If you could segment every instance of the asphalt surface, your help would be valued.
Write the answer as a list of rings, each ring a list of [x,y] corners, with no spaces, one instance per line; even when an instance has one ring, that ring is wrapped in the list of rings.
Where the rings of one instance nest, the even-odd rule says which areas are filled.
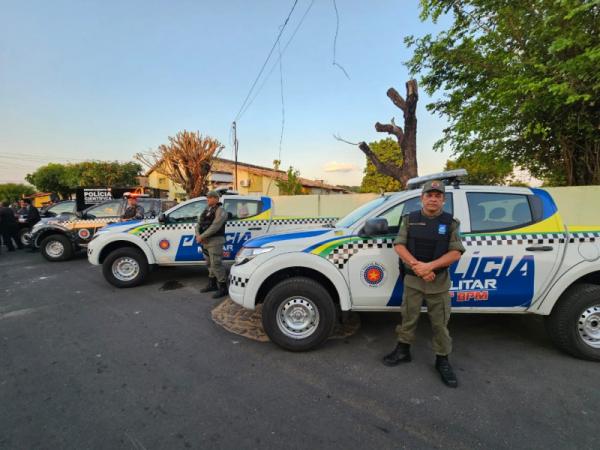
[[[209,312],[220,302],[198,292],[207,279],[203,268],[159,269],[145,286],[121,291],[105,283],[100,268],[89,265],[83,256],[65,263],[48,263],[37,253],[0,254],[0,449],[46,449],[308,448],[597,448],[600,411],[600,363],[577,360],[554,349],[546,335],[541,318],[524,316],[454,315],[450,324],[456,350],[451,359],[459,377],[459,389],[445,388],[433,368],[427,319],[423,317],[411,364],[388,369],[379,359],[395,345],[393,330],[398,314],[363,314],[361,330],[348,340],[332,340],[316,351],[300,354],[285,352],[270,343],[259,343],[231,334],[212,322]]]

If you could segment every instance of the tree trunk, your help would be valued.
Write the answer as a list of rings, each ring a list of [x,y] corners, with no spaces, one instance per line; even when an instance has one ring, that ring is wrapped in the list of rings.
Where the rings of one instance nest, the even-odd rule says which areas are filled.
[[[378,122],[374,125],[377,132],[384,132],[395,136],[401,149],[402,159],[402,165],[398,166],[392,163],[381,161],[370,148],[366,142],[360,142],[359,147],[376,168],[380,172],[401,182],[402,187],[405,188],[408,180],[418,175],[418,171],[416,155],[416,141],[417,127],[416,108],[418,100],[418,88],[416,80],[409,80],[406,84],[406,100],[393,88],[388,89],[387,95],[396,106],[403,112],[404,122],[404,128],[397,126],[393,117],[390,124],[382,124]]]

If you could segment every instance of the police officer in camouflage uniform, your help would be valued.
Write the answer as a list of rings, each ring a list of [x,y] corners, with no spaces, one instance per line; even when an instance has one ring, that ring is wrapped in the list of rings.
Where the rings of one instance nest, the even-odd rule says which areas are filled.
[[[124,211],[120,218],[121,221],[140,220],[144,219],[145,212],[143,207],[137,203],[137,197],[132,195],[127,198],[127,206]]]
[[[207,206],[200,216],[196,228],[196,241],[200,244],[209,269],[209,277],[207,286],[200,291],[204,293],[214,291],[216,291],[212,298],[220,298],[227,295],[227,287],[226,272],[222,262],[223,251],[223,247],[225,243],[225,227],[228,216],[223,207],[218,192],[214,191],[210,191],[207,195]]]
[[[402,322],[397,328],[398,342],[396,348],[382,359],[385,365],[392,366],[411,361],[410,346],[415,341],[415,334],[422,304],[425,301],[433,332],[433,349],[436,354],[435,367],[440,374],[443,382],[450,387],[458,387],[457,379],[448,360],[448,356],[452,349],[452,342],[447,326],[450,315],[451,302],[449,291],[451,285],[448,267],[460,258],[465,250],[460,239],[459,221],[450,214],[443,211],[445,188],[441,181],[433,180],[424,185],[421,196],[422,209],[403,216],[398,235],[394,242],[394,248],[400,258],[401,274],[404,278],[404,287],[401,311],[402,315]]]

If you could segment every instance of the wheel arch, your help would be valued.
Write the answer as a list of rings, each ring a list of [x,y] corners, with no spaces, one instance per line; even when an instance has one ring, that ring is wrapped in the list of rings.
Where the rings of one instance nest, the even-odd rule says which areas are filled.
[[[588,284],[600,285],[600,270],[597,263],[580,263],[563,274],[559,278],[552,287],[539,305],[535,305],[529,311],[543,315],[550,315],[563,296],[573,285],[585,283]]]
[[[100,264],[103,264],[107,256],[113,251],[117,249],[126,247],[133,248],[141,251],[146,257],[148,261],[148,264],[154,264],[154,259],[152,254],[145,248],[137,243],[130,240],[124,239],[120,239],[118,240],[109,242],[101,249],[98,260]]]
[[[283,254],[269,260],[267,264],[262,265],[252,274],[248,288],[251,296],[256,304],[262,303],[269,290],[282,280],[296,276],[302,276],[313,279],[325,287],[341,310],[345,311],[351,309],[351,297],[346,281],[341,274],[331,263],[316,255],[300,254]],[[253,280],[259,280],[254,285]]]

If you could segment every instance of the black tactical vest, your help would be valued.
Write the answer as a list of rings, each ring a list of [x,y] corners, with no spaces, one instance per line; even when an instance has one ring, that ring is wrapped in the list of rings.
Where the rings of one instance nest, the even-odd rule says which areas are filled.
[[[217,209],[223,205],[219,201],[214,207],[208,207],[203,211],[199,217],[199,228],[200,234],[204,233],[210,226],[214,220]],[[220,229],[212,236],[225,236],[226,223],[224,222]]]
[[[412,212],[408,216],[408,232],[407,249],[418,261],[429,262],[434,261],[448,252],[450,237],[450,229],[454,218],[451,214],[444,212],[433,218],[429,218],[420,210]],[[405,266],[404,269],[405,273],[414,275],[414,273],[410,268]],[[434,273],[440,273],[448,269],[437,269]]]

